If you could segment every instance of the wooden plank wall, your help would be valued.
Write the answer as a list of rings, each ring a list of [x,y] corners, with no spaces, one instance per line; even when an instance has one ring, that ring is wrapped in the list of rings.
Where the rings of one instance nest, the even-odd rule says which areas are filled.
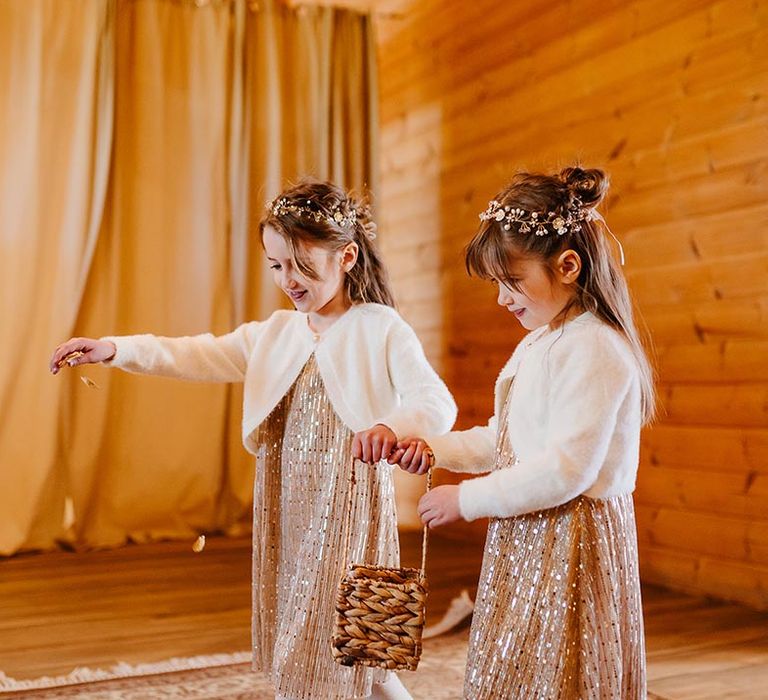
[[[606,168],[614,181],[605,209],[608,221],[625,244],[628,277],[657,351],[663,417],[644,437],[637,499],[643,577],[646,581],[768,608],[768,128],[768,2],[761,0],[617,0],[443,1],[406,2],[379,21],[382,186],[380,200],[381,237],[404,315],[412,322],[460,403],[462,428],[488,419],[493,379],[521,335],[507,312],[497,308],[492,287],[466,277],[460,252],[476,227],[478,213],[516,168],[551,169],[577,161]]]

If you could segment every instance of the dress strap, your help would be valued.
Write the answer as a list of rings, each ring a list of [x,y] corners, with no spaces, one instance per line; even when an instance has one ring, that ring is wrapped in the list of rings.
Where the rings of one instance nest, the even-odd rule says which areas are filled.
[[[497,457],[496,462],[497,467],[507,467],[515,465],[518,460],[515,452],[508,435],[510,405],[512,396],[514,381],[514,376],[510,381],[502,406],[502,410],[499,419],[497,431],[496,448]]]

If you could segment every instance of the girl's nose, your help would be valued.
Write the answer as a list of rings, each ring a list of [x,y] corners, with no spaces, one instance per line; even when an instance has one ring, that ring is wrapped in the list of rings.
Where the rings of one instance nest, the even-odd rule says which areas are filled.
[[[294,279],[290,276],[284,273],[282,281],[282,286],[287,289],[291,289],[295,287],[296,283]]]
[[[512,297],[510,292],[508,288],[500,283],[498,292],[497,303],[501,306],[508,306],[512,301]]]

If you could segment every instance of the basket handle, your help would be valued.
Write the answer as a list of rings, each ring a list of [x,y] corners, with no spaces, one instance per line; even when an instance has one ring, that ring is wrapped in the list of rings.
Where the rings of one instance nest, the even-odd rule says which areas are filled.
[[[424,579],[425,575],[427,552],[429,535],[429,529],[426,523],[423,527],[422,547],[421,574],[421,578]],[[433,470],[433,466],[430,466],[427,472],[427,478],[426,493],[429,493],[432,487]]]
[[[422,552],[420,572],[420,577],[423,581],[425,577],[426,562],[429,534],[429,528],[425,525],[423,526],[422,547]],[[349,514],[351,515],[354,503],[353,498],[353,493],[356,482],[356,478],[355,474],[358,460],[352,456],[351,463],[351,476],[349,494]],[[426,494],[430,491],[432,487],[433,468],[431,465],[427,472]],[[348,521],[347,534],[347,548],[349,548],[351,537],[351,528]]]

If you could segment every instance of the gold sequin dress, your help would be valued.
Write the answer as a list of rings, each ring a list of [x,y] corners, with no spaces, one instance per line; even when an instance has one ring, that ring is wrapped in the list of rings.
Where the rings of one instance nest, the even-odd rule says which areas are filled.
[[[634,510],[631,494],[600,500],[580,496],[561,506],[515,517],[490,520],[471,633],[464,691],[466,700],[639,700],[646,697],[645,656]],[[507,434],[509,393],[499,423],[495,469],[515,468],[516,459]]]
[[[253,551],[253,617],[252,635],[254,668],[272,676],[277,697],[289,700],[345,700],[369,696],[372,683],[386,680],[385,672],[377,669],[343,667],[333,661],[331,649],[335,599],[339,581],[351,561],[397,566],[399,559],[392,467],[357,464],[353,509],[350,515],[351,459],[352,433],[334,412],[313,354],[288,393],[252,436],[258,446],[254,495]]]

